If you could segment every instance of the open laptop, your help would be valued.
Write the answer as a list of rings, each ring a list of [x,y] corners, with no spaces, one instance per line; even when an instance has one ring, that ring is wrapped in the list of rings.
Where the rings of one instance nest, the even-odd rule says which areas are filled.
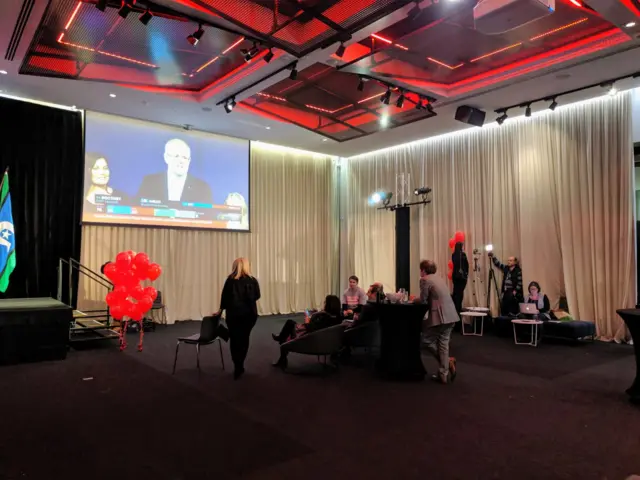
[[[530,315],[535,315],[539,314],[539,312],[536,305],[531,303],[520,303],[519,306],[520,312],[521,314]]]

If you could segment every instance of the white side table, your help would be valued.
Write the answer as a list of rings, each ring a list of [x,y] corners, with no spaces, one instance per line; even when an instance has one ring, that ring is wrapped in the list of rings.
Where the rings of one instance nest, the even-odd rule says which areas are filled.
[[[538,320],[514,319],[512,321],[514,336],[514,341],[516,345],[526,345],[536,347],[538,346],[538,332],[539,326],[543,324],[543,322]],[[530,326],[531,330],[531,338],[529,342],[519,342],[517,338],[517,334],[516,327],[518,325],[523,325]]]
[[[465,310],[468,311],[473,312],[477,312],[489,314],[490,311],[489,308],[485,307],[466,307]]]
[[[462,322],[462,335],[483,336],[483,328],[484,320],[487,315],[486,313],[474,311],[467,311],[460,314]],[[465,321],[472,325],[474,331],[470,332],[465,329]],[[480,328],[478,333],[478,323],[480,324]]]

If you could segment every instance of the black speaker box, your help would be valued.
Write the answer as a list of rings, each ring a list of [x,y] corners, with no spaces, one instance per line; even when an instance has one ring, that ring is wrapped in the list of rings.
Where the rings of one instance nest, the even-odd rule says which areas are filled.
[[[457,108],[455,116],[455,119],[464,123],[469,124],[475,126],[482,127],[484,123],[486,115],[486,112],[483,111],[470,106],[465,105]]]

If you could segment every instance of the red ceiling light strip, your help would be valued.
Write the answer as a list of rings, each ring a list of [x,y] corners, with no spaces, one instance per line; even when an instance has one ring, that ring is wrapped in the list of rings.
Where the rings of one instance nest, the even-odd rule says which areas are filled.
[[[64,32],[62,32],[56,41],[61,44],[79,49],[96,53],[114,58],[149,67],[153,68],[157,68],[156,65],[129,58],[108,52],[87,47],[69,42],[63,41],[64,36]]]
[[[569,0],[570,2],[571,3],[576,6],[581,8],[583,7],[582,3],[577,0]]]
[[[221,57],[217,56],[212,59],[198,68],[195,73],[199,73],[200,72],[207,67],[217,61],[217,60]]]
[[[393,43],[392,41],[386,38],[380,36],[376,34],[372,34],[371,37],[386,43],[390,45],[394,44]]]
[[[334,110],[330,110],[312,105],[308,104],[305,104],[305,107],[322,112],[326,113],[333,114],[340,111],[350,107],[354,105],[353,104],[349,104]]]
[[[258,92],[257,95],[260,96],[271,99],[273,99],[285,102],[287,101],[285,98],[269,94],[264,93],[262,92]]]
[[[518,42],[518,43],[496,50],[470,60],[471,63],[484,59],[496,54],[512,49],[518,47],[522,45],[522,42]]]
[[[409,48],[403,45],[395,43],[394,46],[395,46],[403,50],[408,51],[409,49]]]
[[[360,104],[366,102],[375,98],[380,98],[382,94],[383,93],[378,93],[376,94],[361,100],[356,103]]]
[[[64,28],[65,31],[68,30],[71,24],[75,18],[79,10],[82,5],[82,2],[79,1],[74,10],[67,23]]]
[[[245,40],[245,37],[242,37],[221,53],[223,54],[221,55],[226,55],[229,51],[236,47]]]
[[[447,68],[451,70],[455,70],[463,65],[463,63],[459,63],[458,65],[452,66],[431,57],[427,57],[427,60],[434,63]]]
[[[585,22],[588,21],[588,18],[584,18],[579,20],[551,30],[530,38],[530,41],[534,41],[536,40],[547,36],[558,32],[572,27]]]

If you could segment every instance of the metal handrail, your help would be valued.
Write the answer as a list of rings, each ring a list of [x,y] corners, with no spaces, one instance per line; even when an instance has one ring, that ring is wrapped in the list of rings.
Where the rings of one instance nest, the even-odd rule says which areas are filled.
[[[113,283],[101,274],[98,273],[87,267],[76,260],[72,258],[69,259],[69,264],[74,267],[80,271],[85,270],[83,273],[93,279],[100,283],[104,286],[108,288],[113,288]]]

